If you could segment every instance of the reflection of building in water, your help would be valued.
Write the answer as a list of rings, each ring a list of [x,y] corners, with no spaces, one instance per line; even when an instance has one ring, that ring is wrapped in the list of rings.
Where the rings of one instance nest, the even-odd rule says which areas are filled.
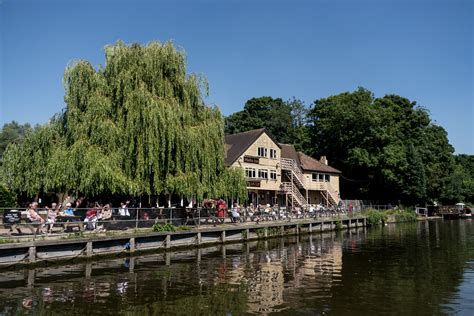
[[[302,288],[307,285],[313,288],[318,288],[322,290],[331,288],[337,277],[342,275],[342,244],[338,241],[327,239],[319,239],[315,242],[310,238],[308,248],[302,250],[289,257],[287,261],[288,262],[287,271],[293,279],[291,282],[293,287]]]
[[[284,276],[284,271],[281,257],[278,249],[261,252],[249,252],[243,261],[241,257],[231,258],[227,264],[231,265],[227,271],[227,282],[238,284],[245,283],[247,286],[248,296],[247,311],[260,314],[264,314],[272,312],[277,312],[281,310],[277,306],[283,304]]]
[[[303,262],[302,274],[309,276],[320,276],[325,275],[340,274],[342,270],[342,247],[340,242],[335,241],[330,244],[330,246],[325,248],[324,249],[322,243],[316,245],[314,249],[308,249],[307,253]],[[309,244],[313,244],[312,242]]]
[[[261,252],[249,252],[243,262],[240,258],[233,258],[227,262],[228,266],[226,278],[228,282],[236,284],[246,283],[248,287],[248,312],[262,314],[283,311],[285,300],[285,294],[291,293],[283,287],[286,281],[288,288],[318,288],[322,291],[321,295],[330,294],[330,290],[342,272],[342,245],[340,241],[336,241],[331,238],[310,238],[308,244],[281,245],[282,248]]]
[[[277,261],[260,263],[253,279],[250,279],[248,283],[249,287],[249,299],[248,306],[249,312],[256,312],[260,313],[273,312],[277,312],[281,310],[276,307],[283,303],[284,277],[282,262]]]

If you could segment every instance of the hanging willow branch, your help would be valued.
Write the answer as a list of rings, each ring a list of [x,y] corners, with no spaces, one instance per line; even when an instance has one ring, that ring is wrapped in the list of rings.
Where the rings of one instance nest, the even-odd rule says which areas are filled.
[[[171,43],[162,44],[153,42],[145,46],[135,44],[128,46],[119,42],[105,48],[106,65],[97,70],[87,61],[79,61],[67,67],[64,77],[66,109],[48,124],[26,136],[23,144],[10,146],[5,153],[2,175],[11,187],[31,195],[42,189],[53,191],[78,191],[91,195],[103,193],[149,194],[173,193],[185,196],[196,196],[199,200],[206,196],[245,197],[245,183],[242,171],[226,169],[224,165],[224,142],[223,119],[219,109],[205,106],[202,95],[208,91],[207,81],[199,76],[186,74],[186,60],[184,52],[175,48]]]

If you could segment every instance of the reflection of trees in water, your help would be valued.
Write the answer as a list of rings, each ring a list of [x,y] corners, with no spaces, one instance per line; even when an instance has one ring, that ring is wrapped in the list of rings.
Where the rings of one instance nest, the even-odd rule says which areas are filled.
[[[172,254],[169,267],[165,254],[148,255],[134,259],[103,260],[95,263],[36,269],[36,283],[29,288],[24,284],[19,287],[14,272],[8,272],[14,288],[10,290],[1,289],[0,313],[14,314],[20,311],[47,311],[52,314],[63,314],[73,310],[77,313],[110,313],[114,311],[136,314],[183,314],[196,315],[227,314],[238,315],[248,313],[266,314],[276,312],[291,314],[291,310],[299,309],[313,315],[325,312],[366,314],[399,311],[404,314],[422,313],[435,314],[443,312],[439,304],[452,295],[460,281],[466,259],[474,257],[473,248],[469,246],[473,241],[472,224],[462,224],[459,220],[445,223],[425,223],[389,226],[359,234],[346,235],[329,234],[272,239],[240,245],[236,244],[202,249]],[[7,273],[0,273],[0,288],[3,284],[2,279]],[[25,271],[24,280],[30,275]],[[128,272],[134,267],[133,273]]]
[[[427,222],[422,223],[390,225],[386,227],[369,230],[366,242],[361,245],[358,253],[344,252],[342,280],[343,286],[335,288],[333,292],[332,309],[336,314],[348,312],[362,314],[374,312],[374,303],[380,313],[392,313],[396,310],[400,315],[421,314],[428,315],[446,313],[441,304],[449,300],[462,278],[465,262],[470,258],[474,258],[473,248],[466,245],[474,242],[473,227],[472,222],[459,221]],[[471,229],[470,235],[465,233]]]

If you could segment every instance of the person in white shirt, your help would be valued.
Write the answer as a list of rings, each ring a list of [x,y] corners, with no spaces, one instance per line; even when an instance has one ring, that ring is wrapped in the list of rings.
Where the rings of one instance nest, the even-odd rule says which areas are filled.
[[[130,214],[128,209],[128,205],[129,201],[124,202],[126,203],[121,203],[121,207],[119,209],[119,215],[122,216],[128,216],[129,218]]]

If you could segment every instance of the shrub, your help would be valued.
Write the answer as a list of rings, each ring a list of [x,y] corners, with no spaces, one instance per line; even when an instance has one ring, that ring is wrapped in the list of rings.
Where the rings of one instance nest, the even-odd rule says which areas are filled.
[[[378,211],[373,209],[369,209],[363,213],[366,217],[367,215],[367,224],[368,226],[372,226],[380,224],[384,221],[386,221],[387,215],[382,211]]]
[[[154,232],[176,232],[177,230],[176,226],[175,226],[171,224],[163,224],[165,225],[158,224],[154,224],[153,227],[152,226]]]
[[[395,215],[396,221],[399,222],[413,222],[417,220],[417,216],[414,212],[408,211],[402,211],[396,214]]]

